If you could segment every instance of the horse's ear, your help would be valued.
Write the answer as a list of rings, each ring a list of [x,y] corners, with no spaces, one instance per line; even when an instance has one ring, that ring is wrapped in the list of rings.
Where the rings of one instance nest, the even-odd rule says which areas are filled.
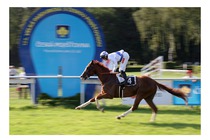
[[[92,60],[91,63],[92,64],[97,62],[97,60]]]

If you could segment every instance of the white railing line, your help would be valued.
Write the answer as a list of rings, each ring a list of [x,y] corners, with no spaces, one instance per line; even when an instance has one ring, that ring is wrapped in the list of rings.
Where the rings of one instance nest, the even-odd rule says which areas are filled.
[[[30,78],[35,78],[33,79],[38,78],[80,78],[80,76],[66,76],[58,75],[56,76],[11,76],[8,78],[14,79],[25,78],[25,79]],[[199,80],[202,78],[153,78],[151,79],[158,80]],[[86,80],[91,79],[89,80],[94,79],[98,79],[98,76],[91,76]],[[23,80],[24,80],[24,79],[20,79]]]
[[[160,69],[160,71],[167,72],[187,72],[187,70],[174,69]]]
[[[10,76],[10,83],[30,83],[32,85],[31,88],[32,103],[35,105],[36,105],[35,100],[36,100],[35,97],[35,78],[80,78],[80,76],[66,76],[59,75],[55,76]],[[100,84],[100,82],[98,78],[98,76],[91,76],[89,79],[85,80],[81,80],[80,95],[81,93],[80,100],[81,104],[84,103],[85,99],[84,86],[86,84]],[[182,78],[153,78],[151,79],[158,80],[202,80],[199,78],[190,78],[186,79]],[[20,78],[24,78],[25,79],[20,79]],[[95,79],[96,80],[91,80],[91,79]],[[27,79],[28,78],[30,79]]]
[[[145,67],[142,68],[141,71],[147,71],[153,68],[160,68],[161,66],[162,65],[158,63],[156,64]]]
[[[185,81],[190,80],[201,80],[201,78],[153,78],[151,79],[158,80],[181,80]],[[87,85],[87,83],[92,84],[90,83],[94,83],[97,81],[91,81],[91,79],[86,79],[88,80],[82,80],[82,83],[86,83]],[[97,79],[96,79],[96,80],[100,81]],[[89,82],[89,80],[90,80],[90,81]],[[99,81],[99,83],[100,83],[100,82]]]
[[[146,70],[148,66],[149,67],[152,66],[154,64],[155,65],[160,65],[160,67],[162,66],[158,63],[162,63],[163,59],[163,56],[160,56],[158,57],[153,60],[148,64],[144,66],[141,70],[142,71]],[[159,60],[161,61],[155,64],[154,63],[157,61]]]
[[[201,80],[201,78],[153,78],[151,79],[158,80],[185,80],[183,81],[188,80]]]
[[[52,76],[48,75],[43,75],[45,76],[10,76],[8,77],[12,79],[13,78],[24,78],[22,79],[26,78],[24,79],[31,78],[80,78],[80,76],[70,76],[56,75],[50,75]],[[99,77],[97,76],[90,76],[90,79],[96,79]]]

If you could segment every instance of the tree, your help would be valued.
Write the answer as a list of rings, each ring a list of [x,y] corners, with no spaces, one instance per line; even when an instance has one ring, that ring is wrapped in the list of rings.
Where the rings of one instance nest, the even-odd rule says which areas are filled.
[[[102,29],[104,33],[107,50],[109,52],[117,51],[121,49],[123,49],[128,52],[129,52],[131,59],[134,59],[140,62],[141,62],[141,58],[139,56],[142,54],[136,49],[138,49],[140,45],[139,34],[132,16],[133,12],[137,11],[140,8],[87,8],[87,12],[88,11],[95,17]]]
[[[18,50],[19,46],[20,36],[22,29],[25,23],[28,18],[33,12],[35,8],[10,8],[10,19],[9,23],[10,27],[10,45],[10,56],[9,54],[10,60],[10,65],[14,65],[17,66],[21,65],[19,59]]]
[[[157,55],[163,55],[166,60],[172,61],[176,60],[177,61],[183,61],[188,61],[187,56],[194,55],[188,51],[196,46],[200,49],[200,8],[141,8],[140,10],[136,11],[133,15],[136,24],[139,32],[141,36],[140,39],[142,43],[141,46],[148,46],[150,51],[151,49],[150,55],[157,58]]]

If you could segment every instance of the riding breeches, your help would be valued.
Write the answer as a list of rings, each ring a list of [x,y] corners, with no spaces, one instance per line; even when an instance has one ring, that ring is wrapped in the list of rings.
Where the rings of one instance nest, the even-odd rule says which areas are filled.
[[[124,52],[123,55],[123,57],[120,63],[119,68],[119,73],[121,71],[125,71],[126,69],[127,64],[130,57],[128,53],[126,52]]]

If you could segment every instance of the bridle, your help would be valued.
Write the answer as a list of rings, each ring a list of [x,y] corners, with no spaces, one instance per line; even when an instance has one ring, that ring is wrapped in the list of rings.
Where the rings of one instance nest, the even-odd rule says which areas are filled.
[[[82,73],[80,77],[86,79],[90,77],[91,76],[93,75],[90,75],[90,73],[94,68],[94,64],[91,64],[87,66],[83,73]],[[99,73],[102,75],[111,74],[111,72],[101,72],[103,73]],[[116,74],[118,73],[114,73],[112,74]]]
[[[91,65],[93,64],[89,65],[80,77],[85,78],[86,79],[90,77],[92,75],[89,75],[89,72],[93,69],[93,65]],[[85,77],[82,77],[84,73],[85,73]]]

